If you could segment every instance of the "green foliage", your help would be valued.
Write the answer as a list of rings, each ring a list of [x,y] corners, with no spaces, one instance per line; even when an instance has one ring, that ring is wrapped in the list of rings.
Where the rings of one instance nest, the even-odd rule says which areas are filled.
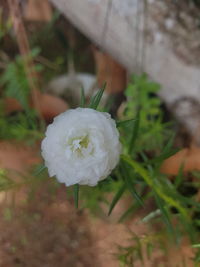
[[[30,110],[28,114],[22,113],[17,113],[13,115],[7,116],[2,112],[0,112],[0,127],[1,131],[0,132],[0,139],[23,141],[27,141],[28,143],[32,143],[39,139],[43,137],[43,133],[41,133],[38,129],[36,118],[34,110]]]
[[[122,127],[124,125],[129,124],[134,121],[134,122],[138,119],[127,119],[129,120],[117,121],[116,124],[117,128],[120,127]]]
[[[91,187],[86,186],[82,186],[79,193],[80,195],[80,206],[83,208],[88,208],[92,213],[93,214],[97,215],[102,214],[102,208],[99,203],[103,203],[107,208],[107,209],[111,208],[113,204],[111,203],[110,205],[109,194],[113,194],[113,192],[118,192],[122,186],[123,185],[122,181],[120,181],[116,180],[114,183],[114,177],[109,176],[108,178],[104,180],[99,182],[96,186],[91,189]],[[115,201],[119,200],[119,198]]]
[[[81,96],[80,107],[84,108],[85,106],[86,99],[85,96],[84,89],[82,86],[81,91]]]
[[[124,120],[117,123],[121,134],[123,145],[123,152],[120,163],[111,176],[112,181],[114,182],[110,183],[110,179],[106,179],[97,191],[93,190],[91,194],[93,195],[93,202],[104,199],[103,194],[108,191],[107,184],[109,184],[110,190],[115,194],[111,202],[108,213],[110,215],[115,206],[122,197],[124,193],[129,192],[133,197],[133,202],[125,213],[118,219],[122,222],[128,215],[133,214],[136,210],[141,209],[150,198],[154,198],[158,211],[157,216],[162,219],[167,228],[168,232],[178,241],[180,229],[175,229],[172,222],[174,217],[180,223],[182,232],[188,232],[192,239],[195,235],[194,225],[191,219],[191,203],[195,204],[196,209],[199,209],[199,205],[195,201],[182,196],[177,187],[177,181],[174,185],[167,177],[160,173],[160,166],[165,159],[174,154],[177,150],[173,149],[174,137],[166,125],[161,120],[162,116],[161,103],[156,95],[151,96],[152,93],[157,93],[159,89],[158,85],[148,80],[146,75],[141,76],[134,76],[134,80],[128,87],[126,93],[127,97],[127,101],[124,113]],[[93,105],[98,98],[98,103],[93,106],[97,107],[103,92],[101,89],[91,102]],[[180,180],[181,171],[176,180]],[[148,213],[146,218],[153,218]],[[88,192],[86,196],[82,195],[83,199],[88,197]],[[177,210],[175,214],[171,211],[174,209]],[[102,196],[98,197],[100,192],[102,192]],[[154,125],[158,125],[157,129]]]
[[[148,76],[144,74],[141,76],[134,75],[125,92],[127,99],[124,110],[123,118],[126,120],[140,116],[140,120],[135,122],[135,124],[141,123],[138,130],[138,125],[132,126],[133,128],[131,130],[131,125],[127,125],[127,127],[124,127],[125,131],[129,131],[133,132],[133,136],[137,133],[137,141],[134,145],[134,151],[137,152],[143,150],[149,151],[153,150],[155,153],[162,148],[165,142],[169,136],[169,132],[168,125],[163,122],[163,113],[161,109],[161,101],[156,95],[161,87],[158,84],[148,80]],[[127,146],[129,144],[124,144]]]
[[[129,192],[133,197],[133,202],[118,221],[123,221],[127,216],[134,215],[137,210],[141,209],[148,203],[149,199],[154,199],[157,209],[148,213],[140,220],[145,223],[153,223],[158,220],[163,222],[166,227],[166,231],[165,236],[170,240],[172,239],[178,243],[183,235],[188,234],[193,241],[198,239],[195,222],[198,225],[198,218],[193,220],[193,214],[200,211],[200,206],[193,196],[189,197],[185,197],[181,192],[183,177],[182,166],[173,184],[166,176],[160,173],[160,167],[164,160],[178,151],[173,148],[174,140],[174,135],[167,124],[163,123],[163,117],[160,100],[154,95],[152,98],[152,93],[157,93],[159,89],[158,85],[148,80],[146,75],[134,76],[134,80],[128,87],[126,93],[127,97],[127,101],[124,112],[123,120],[117,122],[121,135],[123,146],[123,152],[120,163],[111,176],[112,182],[108,179],[88,195],[86,197],[82,191],[82,199],[89,198],[91,202],[93,206],[96,201],[102,201],[109,204],[108,214],[111,215],[114,208],[122,197]],[[134,259],[138,258],[142,261],[141,239],[137,236],[136,245],[120,249],[124,250],[119,259],[127,266],[133,266]],[[104,197],[109,191],[113,193],[114,197],[110,204]],[[145,246],[149,256],[150,252],[155,244],[149,241]],[[155,240],[157,247],[162,247],[162,244]],[[195,260],[198,261],[198,253]],[[176,226],[173,224],[176,220]]]
[[[75,184],[74,187],[74,196],[75,206],[78,210],[79,195],[79,184]]]
[[[36,111],[30,107],[30,89],[27,76],[24,65],[24,60],[29,60],[29,56],[33,58],[39,54],[40,50],[36,48],[32,50],[31,55],[27,55],[26,59],[21,56],[16,56],[15,60],[8,62],[6,67],[4,71],[0,77],[0,84],[3,89],[3,93],[2,97],[8,97],[15,98],[21,105],[24,111],[20,112],[15,112],[14,114],[6,115],[4,111],[5,108],[1,100],[0,107],[0,129],[1,127],[0,135],[0,139],[12,139],[16,140],[21,141],[25,140],[31,143],[40,138],[44,135],[39,130]],[[41,71],[42,68],[40,64],[34,64],[34,71]],[[31,72],[31,69],[28,70]]]
[[[3,10],[4,9],[0,8],[0,42],[2,38],[8,33],[11,28],[12,25],[11,20],[9,17],[5,22],[3,19]]]
[[[122,185],[117,192],[112,201],[110,205],[110,206],[109,210],[108,215],[110,215],[113,209],[119,200],[122,196],[125,191],[126,187],[125,183],[124,185],[123,183]]]
[[[128,150],[128,153],[132,155],[134,147],[134,145],[138,136],[140,127],[140,111],[138,111],[138,114],[137,114],[135,122],[134,122],[132,127],[131,130],[131,135],[129,139],[130,139]]]
[[[95,111],[98,107],[104,92],[106,86],[106,82],[101,89],[95,94],[97,95],[94,95],[91,99],[89,106],[89,108],[95,109]]]
[[[6,96],[16,98],[26,110],[27,109],[28,109],[29,86],[27,78],[25,73],[24,66],[22,58],[18,56],[15,61],[8,64],[6,69],[0,80],[0,84],[5,86],[5,94]]]
[[[27,75],[24,64],[24,60],[26,60],[30,57],[34,57],[39,53],[39,49],[33,49],[31,55],[27,55],[26,59],[25,58],[21,56],[17,56],[14,61],[9,62],[3,74],[1,75],[0,80],[0,85],[4,86],[4,92],[5,96],[14,98],[19,101],[19,102],[25,110],[29,110],[29,103],[30,89],[28,80]],[[40,71],[42,66],[38,64],[34,66],[34,67],[36,71]],[[29,73],[33,70],[29,69]]]
[[[19,189],[23,186],[26,186],[33,183],[36,179],[36,178],[30,175],[30,177],[25,176],[21,173],[15,173],[16,175],[15,179],[12,179],[9,174],[7,170],[1,168],[0,171],[0,192],[5,191],[9,191],[7,190],[15,189],[13,190]]]
[[[153,259],[153,255],[155,251],[160,254],[164,256],[167,254],[167,249],[165,240],[167,239],[167,235],[166,232],[161,232],[154,234],[139,236],[135,233],[130,231],[131,238],[130,243],[131,241],[132,245],[124,247],[119,245],[118,248],[119,253],[116,255],[119,260],[120,264],[120,266],[125,267],[144,266],[144,259],[152,260],[152,264],[155,264],[156,267],[158,263],[156,260],[155,263],[154,263]],[[164,266],[162,265],[158,265],[160,266]]]

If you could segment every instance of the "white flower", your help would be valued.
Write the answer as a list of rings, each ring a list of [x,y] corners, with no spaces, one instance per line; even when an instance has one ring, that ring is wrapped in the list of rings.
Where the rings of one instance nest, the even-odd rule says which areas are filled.
[[[75,184],[82,184],[94,186],[101,180],[105,179],[108,176],[118,163],[121,149],[121,146],[119,140],[119,134],[115,122],[108,113],[99,112],[95,110],[87,108],[78,108],[69,110],[54,118],[53,124],[49,125],[46,132],[46,136],[42,142],[42,155],[45,160],[45,164],[51,177],[55,175],[60,183],[64,183],[68,186]]]

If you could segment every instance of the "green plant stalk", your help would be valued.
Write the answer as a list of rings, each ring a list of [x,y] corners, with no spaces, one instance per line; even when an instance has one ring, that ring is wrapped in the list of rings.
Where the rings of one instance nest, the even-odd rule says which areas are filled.
[[[132,160],[129,156],[123,155],[121,155],[122,160],[124,160],[125,161],[135,169],[137,173],[141,175],[141,176],[150,187],[154,188],[155,191],[159,196],[173,207],[177,208],[181,213],[184,217],[185,218],[189,221],[190,221],[190,219],[187,214],[185,210],[179,203],[174,200],[169,196],[168,196],[162,192],[159,188],[154,186],[154,184],[152,180],[147,173],[145,169],[140,166],[136,161]]]

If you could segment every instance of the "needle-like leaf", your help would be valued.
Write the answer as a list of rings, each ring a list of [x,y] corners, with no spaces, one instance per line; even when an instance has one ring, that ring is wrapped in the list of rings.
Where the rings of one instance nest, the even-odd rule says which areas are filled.
[[[110,205],[109,212],[108,211],[108,216],[109,216],[117,203],[123,194],[126,188],[126,186],[124,183],[119,189],[115,196],[114,197]]]
[[[78,210],[79,195],[79,184],[75,184],[74,187],[74,196],[75,206]]]
[[[139,132],[140,120],[140,111],[138,111],[136,118],[133,122],[133,126],[132,135],[130,140],[129,151],[128,150],[129,154],[132,154],[133,149],[134,145],[135,142]]]
[[[94,97],[92,97],[89,107],[90,108],[94,109],[96,110],[100,102],[104,92],[106,85],[106,83],[104,83],[103,87],[100,89]]]
[[[143,201],[137,192],[136,193],[134,182],[133,184],[132,178],[129,174],[128,170],[127,169],[126,163],[124,161],[124,163],[122,162],[120,170],[121,170],[122,177],[123,177],[128,190],[129,190],[132,195],[140,204],[142,206],[144,205]]]
[[[46,167],[46,166],[42,164],[42,165],[39,166],[36,170],[33,175],[36,176],[40,174]]]
[[[122,155],[121,158],[131,166],[132,166],[136,173],[138,173],[151,188],[155,191],[158,196],[166,202],[169,206],[177,208],[182,215],[187,221],[189,218],[187,212],[185,209],[177,199],[175,199],[169,195],[164,192],[164,188],[162,187],[158,187],[158,186],[154,184],[154,180],[149,175],[145,168],[143,168],[140,164],[133,160],[129,157],[125,155]]]
[[[83,87],[81,87],[81,96],[80,107],[82,107],[82,109],[85,105],[86,101],[85,97],[85,93]]]
[[[130,119],[122,121],[117,121],[116,124],[117,127],[120,127],[132,122],[135,122],[137,120],[135,119]]]

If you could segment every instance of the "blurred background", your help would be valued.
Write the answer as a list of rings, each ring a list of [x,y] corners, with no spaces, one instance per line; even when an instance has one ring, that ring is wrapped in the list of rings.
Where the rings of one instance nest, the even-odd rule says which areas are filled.
[[[194,0],[15,0],[0,0],[0,214],[0,266],[5,267],[20,266],[29,267],[44,266],[79,267],[100,266],[104,267],[125,266],[153,267],[200,266],[200,245],[185,232],[180,229],[176,216],[178,212],[171,203],[167,209],[172,225],[180,231],[177,246],[173,241],[170,233],[160,220],[163,203],[153,200],[148,187],[140,188],[140,180],[137,176],[134,185],[140,191],[143,200],[148,200],[142,209],[127,191],[119,196],[121,182],[114,173],[106,182],[100,183],[96,188],[81,187],[78,211],[74,206],[73,190],[57,183],[54,178],[48,178],[47,171],[43,169],[43,163],[40,153],[40,144],[47,125],[52,122],[54,117],[68,109],[78,107],[81,100],[81,89],[83,89],[87,103],[106,82],[106,89],[101,101],[100,110],[108,112],[118,121],[129,120],[136,118],[140,109],[140,124],[132,135],[131,125],[124,125],[121,130],[124,152],[129,151],[130,145],[129,138],[134,148],[130,155],[151,172],[156,170],[156,175],[165,179],[165,183],[176,188],[186,208],[192,211],[189,215],[192,222],[192,233],[198,240],[200,221],[199,192],[200,162],[200,0]],[[108,216],[109,207],[116,193],[118,202],[114,208],[112,214]]]

